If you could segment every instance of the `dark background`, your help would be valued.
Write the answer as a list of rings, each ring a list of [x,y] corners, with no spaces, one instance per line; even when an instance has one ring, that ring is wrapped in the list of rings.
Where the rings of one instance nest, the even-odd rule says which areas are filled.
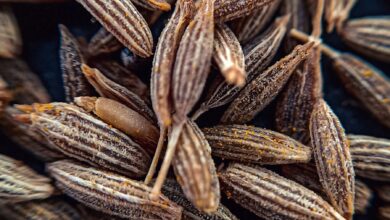
[[[64,101],[64,93],[59,62],[59,41],[58,24],[64,24],[77,36],[82,36],[88,39],[99,29],[100,25],[76,2],[71,1],[66,3],[56,4],[17,4],[13,6],[21,31],[24,43],[23,56],[32,69],[41,79],[49,91],[53,101]],[[340,119],[347,133],[371,135],[379,137],[390,138],[390,130],[381,125],[342,89],[341,84],[333,72],[329,61],[324,57],[322,63],[322,68],[324,80],[324,95],[326,100]],[[390,15],[390,0],[359,0],[351,12],[351,18],[378,15]],[[0,152],[24,161],[38,170],[43,171],[43,165],[29,154],[16,146],[1,134],[0,138],[1,142]],[[272,128],[273,124],[274,105],[272,104],[259,115],[254,121],[255,125],[262,127]],[[349,51],[336,34],[324,35],[324,41],[333,47],[343,51]],[[200,118],[200,125],[208,125],[216,120],[212,120],[220,117],[221,108],[206,114]],[[229,206],[232,212],[243,219],[253,219],[256,217],[244,211],[238,210],[231,201],[222,201]],[[390,75],[390,64],[377,62],[366,57],[359,55],[380,69],[388,76]],[[378,202],[374,200],[367,216],[355,216],[355,219],[375,219],[375,208]],[[163,21],[153,27],[153,32],[156,37],[163,26]],[[138,75],[147,82],[150,73],[147,71]],[[364,181],[374,187],[376,183]]]

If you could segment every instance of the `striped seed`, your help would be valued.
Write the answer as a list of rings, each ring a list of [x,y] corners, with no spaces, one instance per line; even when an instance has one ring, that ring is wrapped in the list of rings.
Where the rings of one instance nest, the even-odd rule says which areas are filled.
[[[238,125],[228,125],[202,129],[205,135],[212,148],[212,152],[213,156],[235,161],[239,161],[247,163],[251,163],[271,165],[279,164],[300,163],[305,163],[311,161],[311,150],[309,147],[305,146],[289,137],[270,130],[258,128],[252,126]]]
[[[92,38],[88,45],[88,53],[93,56],[97,56],[103,54],[109,54],[117,51],[124,47],[123,46],[109,31],[108,31],[104,28],[100,28],[100,29]]]
[[[327,22],[327,31],[328,33],[332,32],[335,26],[338,32],[342,29],[345,22],[348,18],[351,10],[357,1],[358,0],[326,0],[325,9],[325,19]]]
[[[255,10],[259,9],[275,1],[276,0],[216,0],[215,3],[214,17],[216,22],[221,23],[228,21],[248,15]]]
[[[13,58],[20,55],[22,47],[22,42],[18,25],[15,17],[10,7],[4,5],[0,7],[0,57],[7,58]]]

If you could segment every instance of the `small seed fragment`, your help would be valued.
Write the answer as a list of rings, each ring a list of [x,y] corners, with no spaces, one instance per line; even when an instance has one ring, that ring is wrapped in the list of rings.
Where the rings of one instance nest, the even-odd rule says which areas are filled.
[[[149,219],[181,219],[182,208],[169,200],[164,196],[160,195],[157,200],[150,200],[149,195],[151,188],[141,183],[113,173],[86,166],[73,161],[58,161],[47,165],[47,170],[56,181],[56,186],[69,196],[91,208],[108,214],[123,218],[144,220]]]
[[[311,161],[311,149],[292,139],[287,136],[281,134],[270,130],[258,128],[252,126],[238,125],[228,125],[224,126],[217,126],[215,127],[202,129],[205,135],[212,148],[212,155],[224,159],[251,163],[273,165],[278,164],[301,163],[305,163]]]
[[[256,166],[250,166],[233,163],[224,171],[219,174],[220,179],[223,190],[229,199],[233,199],[236,203],[249,210],[258,216],[265,219],[344,219],[336,210],[319,196],[313,192],[298,184],[293,181],[286,179],[267,169]]]
[[[276,0],[216,0],[215,3],[214,15],[215,19],[216,22],[221,23],[235,19],[241,17],[248,15],[255,10],[264,7],[269,4],[275,1]]]
[[[22,42],[18,25],[15,17],[10,7],[3,5],[0,8],[0,57],[7,58],[13,58],[20,55],[22,47]]]

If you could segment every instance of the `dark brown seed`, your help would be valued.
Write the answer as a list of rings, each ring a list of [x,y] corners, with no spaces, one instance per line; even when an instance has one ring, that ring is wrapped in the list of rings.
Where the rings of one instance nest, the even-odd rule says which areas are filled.
[[[383,185],[376,188],[376,190],[377,194],[380,199],[386,202],[390,202],[390,185]]]
[[[85,62],[85,58],[83,56],[78,42],[75,38],[70,32],[64,25],[59,25],[59,29],[61,34],[61,42],[60,55],[62,74],[65,90],[66,96],[66,100],[71,103],[75,97],[82,96],[93,96],[95,93],[93,88],[88,82],[81,70],[81,65]]]
[[[310,42],[303,45],[299,45],[288,55],[278,61],[258,76],[252,81],[242,90],[234,101],[230,105],[222,117],[221,122],[231,124],[235,123],[240,124],[248,122],[251,120],[273,100],[283,88],[290,76],[298,65],[309,55],[311,50],[315,44],[314,42]]]
[[[378,216],[380,220],[390,220],[390,206],[381,206],[383,207],[379,207],[378,210]]]
[[[45,103],[50,102],[50,97],[47,91],[40,80],[36,74],[32,72],[24,61],[17,59],[0,59],[0,77],[2,77],[7,84],[7,88],[12,94],[12,102],[22,104],[31,104],[36,102]]]
[[[347,219],[351,219],[354,212],[355,176],[348,142],[343,129],[337,117],[323,99],[320,99],[314,106],[310,121],[310,128],[311,144],[313,148],[313,152],[320,181],[332,205]]]
[[[356,171],[356,175],[366,178],[376,180],[390,182],[390,140],[366,136],[358,135],[349,135],[348,138],[350,142],[350,151],[352,156],[354,168]]]
[[[61,152],[69,157],[86,162],[94,166],[98,166],[132,177],[141,177],[145,175],[150,164],[150,158],[147,152],[141,147],[120,131],[90,115],[82,109],[74,105],[63,103],[51,103],[49,104],[35,104],[32,106],[18,106],[18,108],[30,113],[25,115],[19,115],[20,118],[31,124],[31,129],[34,129],[42,135],[46,137]]]
[[[47,165],[47,170],[56,181],[57,187],[63,191],[69,196],[89,207],[102,212],[122,218],[146,220],[149,219],[181,219],[182,208],[169,200],[164,196],[160,196],[154,201],[149,199],[149,195],[151,188],[141,183],[113,173],[96,169],[97,168],[88,167],[73,161],[59,161]]]
[[[309,162],[311,159],[311,149],[292,139],[286,136],[276,132],[251,126],[239,125],[229,125],[225,126],[215,126],[217,127],[203,129],[205,136],[212,148],[212,155],[220,158],[248,163],[252,163],[272,165],[278,164],[301,163]]]
[[[248,15],[255,10],[259,9],[275,1],[276,0],[215,0],[215,8],[214,13],[215,21],[219,23],[221,23],[235,19],[241,17]]]
[[[12,99],[13,98],[13,94],[11,92],[8,88],[8,85],[0,75],[0,114],[2,114],[2,112],[7,106]]]
[[[125,46],[138,55],[142,57],[148,57],[152,55],[153,41],[151,32],[145,20],[130,1],[124,0],[76,0],[81,4],[111,33]]]
[[[344,219],[340,214],[335,211],[332,206],[315,193],[301,185],[298,184],[293,181],[286,179],[264,168],[258,167],[253,167],[235,163],[230,165],[225,171],[221,172],[219,176],[221,181],[222,189],[229,199],[233,199],[236,203],[249,210],[258,216],[265,219]]]
[[[18,25],[15,17],[10,7],[3,5],[0,8],[0,57],[7,58],[13,58],[20,55],[22,47],[22,42]]]
[[[91,56],[97,56],[103,54],[107,54],[115,52],[123,48],[123,45],[116,39],[114,35],[113,35],[108,31],[104,28],[101,28],[92,38],[89,44],[88,45],[88,51]]]
[[[370,206],[371,200],[373,196],[372,190],[365,184],[363,182],[356,180],[355,183],[355,199],[354,204],[355,212],[361,214],[366,214],[366,212],[369,206]]]

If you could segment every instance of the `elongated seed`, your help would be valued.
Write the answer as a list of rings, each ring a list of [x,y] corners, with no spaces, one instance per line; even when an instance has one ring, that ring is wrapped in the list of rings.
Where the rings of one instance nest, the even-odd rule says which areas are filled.
[[[152,55],[153,41],[151,32],[145,20],[130,1],[126,0],[76,0],[81,4],[110,32],[124,45],[136,54],[142,57],[148,57]]]
[[[311,50],[315,44],[314,42],[310,42],[303,45],[299,45],[288,55],[278,61],[258,76],[252,81],[242,90],[234,101],[230,105],[222,117],[221,122],[233,124],[234,123],[240,124],[245,123],[251,120],[273,100],[283,88],[290,76],[298,65],[309,55]]]
[[[330,205],[319,196],[310,190],[290,180],[284,178],[264,168],[258,167],[252,167],[235,163],[229,165],[229,167],[219,175],[223,190],[229,199],[232,199],[241,206],[249,210],[258,216],[265,219],[344,219]]]
[[[325,18],[328,24],[327,25],[327,32],[332,32],[335,26],[337,28],[337,32],[341,30],[343,26],[345,21],[348,19],[349,15],[350,12],[357,0],[326,0],[325,9]]]
[[[157,128],[149,121],[141,115],[117,101],[101,97],[97,98],[95,97],[79,97],[75,99],[75,103],[82,108],[88,112],[92,112],[98,116],[102,120],[112,126],[122,131],[128,135],[139,144],[143,147],[147,148],[147,150],[152,152],[156,149],[159,133]]]
[[[300,163],[310,162],[311,158],[311,149],[292,139],[282,134],[265,129],[257,128],[252,126],[238,125],[229,125],[225,126],[219,126],[203,129],[205,135],[212,148],[212,155],[220,158],[248,163],[267,164],[272,165],[277,164]]]
[[[180,219],[182,210],[180,207],[163,196],[159,196],[157,200],[153,201],[149,199],[149,193],[151,189],[145,185],[141,183],[113,173],[96,169],[97,168],[88,167],[73,161],[58,161],[47,165],[47,170],[56,181],[56,186],[66,193],[69,196],[91,208],[115,216],[130,219]]]
[[[20,109],[30,113],[19,116],[27,118],[26,122],[30,123],[33,129],[42,134],[64,154],[68,156],[90,164],[94,166],[99,166],[132,177],[140,177],[146,174],[150,162],[150,158],[147,152],[123,133],[107,124],[95,118],[79,107],[70,104],[62,103],[51,103],[49,104],[35,104],[32,106],[19,106]]]
[[[8,85],[0,75],[0,113],[2,113],[7,106],[10,101],[12,100],[13,96],[13,95],[9,89],[8,90]]]
[[[310,120],[310,129],[311,143],[318,173],[321,183],[332,205],[347,219],[351,219],[354,212],[354,202],[355,185],[354,176],[355,176],[349,149],[349,144],[347,140],[343,129],[337,117],[323,99],[321,99],[315,104]]]
[[[385,62],[390,62],[390,17],[366,17],[362,18],[349,20],[340,32],[342,38],[350,47],[352,49],[370,58],[373,58]]]
[[[215,34],[214,45],[213,59],[219,68],[220,71],[225,78],[228,84],[233,84],[237,86],[242,87],[245,83],[246,76],[245,69],[245,59],[240,43],[234,34],[227,25],[221,24],[216,26]]]
[[[219,23],[221,23],[235,19],[241,17],[248,15],[255,10],[264,7],[269,4],[276,0],[220,0],[216,0],[214,8],[215,7],[214,11],[215,21]]]
[[[22,42],[18,25],[15,17],[10,7],[4,5],[0,7],[0,57],[7,58],[13,58],[17,56],[21,53]]]
[[[64,83],[65,90],[66,96],[66,100],[69,102],[73,101],[74,98],[80,96],[91,96],[95,94],[93,87],[89,84],[87,80],[81,70],[81,66],[85,59],[82,54],[80,47],[76,39],[64,25],[59,25],[59,29],[61,34],[61,41],[60,58],[61,62],[62,76]]]
[[[46,177],[40,175],[21,162],[7,156],[0,154],[0,174],[1,178],[0,185],[0,204],[5,204],[32,200],[37,199],[42,199],[47,198],[53,193],[54,189],[50,184],[50,179]]]
[[[356,171],[356,175],[366,178],[376,180],[390,182],[390,140],[386,139],[372,137],[368,136],[356,135],[349,135],[348,138],[351,146],[350,150],[353,161],[354,168]]]
[[[161,0],[132,0],[133,3],[137,5],[142,7],[148,10],[154,10],[169,11],[171,8],[169,1]]]
[[[101,28],[92,38],[89,44],[88,45],[88,52],[93,56],[97,56],[103,54],[107,54],[115,52],[121,49],[124,46],[116,39],[117,38],[104,28]]]

